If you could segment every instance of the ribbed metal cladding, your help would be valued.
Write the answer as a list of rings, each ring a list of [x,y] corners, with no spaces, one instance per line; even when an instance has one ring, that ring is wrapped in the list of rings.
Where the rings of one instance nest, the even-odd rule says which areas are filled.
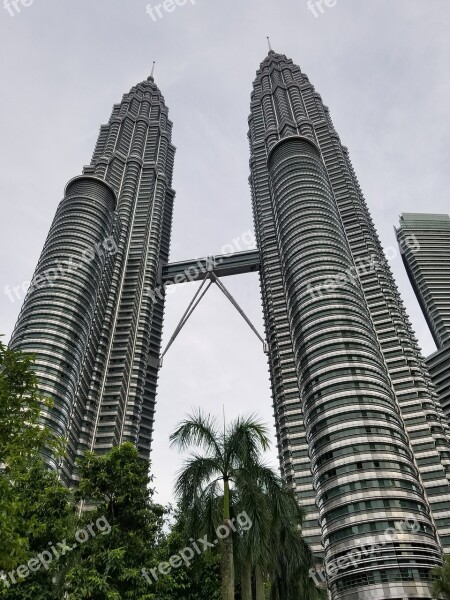
[[[267,337],[270,347],[269,359],[281,469],[286,481],[292,485],[307,514],[303,532],[319,556],[324,543],[327,562],[345,555],[365,539],[379,540],[384,529],[412,514],[422,524],[417,536],[407,532],[399,534],[395,542],[362,558],[362,562],[329,578],[332,597],[347,600],[396,598],[433,598],[428,574],[432,566],[440,562],[440,549],[433,527],[437,528],[443,546],[450,545],[448,510],[450,506],[448,429],[415,338],[351,164],[347,149],[341,143],[326,107],[305,74],[285,56],[271,51],[261,64],[253,86],[249,124],[251,186],[256,235],[261,259],[261,289]],[[312,203],[303,215],[304,227],[288,200],[299,204],[303,193]],[[302,151],[289,149],[291,143],[300,144],[301,137],[312,141],[309,151],[302,140]],[[323,208],[325,196],[333,216]],[[315,207],[312,199],[317,195],[321,202]],[[292,173],[283,170],[288,164],[292,162]],[[279,168],[274,162],[284,152]]]
[[[171,142],[172,124],[162,95],[151,77],[131,89],[119,105],[115,105],[108,125],[103,125],[91,165],[84,170],[105,178],[118,194],[118,219],[121,224],[119,243],[119,259],[115,269],[104,328],[105,345],[98,359],[98,375],[93,379],[89,399],[94,415],[86,420],[85,427],[89,432],[89,448],[101,453],[108,451],[113,445],[127,441],[135,443],[142,458],[149,458],[151,447],[162,327],[164,299],[154,295],[161,264],[168,261],[174,193],[171,187],[175,149]]]
[[[279,56],[272,53],[262,64],[254,84],[249,121],[249,138],[251,153],[250,164],[251,172],[250,181],[256,237],[261,259],[260,279],[261,283],[261,293],[267,340],[270,346],[269,365],[281,472],[288,483],[293,487],[307,514],[303,529],[305,537],[318,554],[322,551],[320,526],[313,485],[298,381],[294,359],[286,302],[282,278],[278,243],[271,197],[267,165],[268,147],[279,140],[272,88],[279,83],[281,74],[273,71],[276,82],[272,84],[269,66],[273,59]],[[306,113],[297,89],[290,99],[302,118],[301,134],[313,136],[312,126],[306,119]],[[299,133],[295,123],[284,121],[285,131],[289,134]],[[286,61],[283,65],[283,73],[291,73],[292,62]],[[289,104],[284,96],[283,111]]]
[[[360,544],[370,545],[372,537],[381,542],[384,529],[390,526],[400,528],[400,522],[414,514],[420,524],[422,532],[404,534],[404,540],[411,545],[424,544],[437,555],[439,551],[425,500],[418,485],[415,492],[407,489],[407,484],[418,480],[404,428],[360,286],[356,283],[336,288],[331,294],[311,294],[311,288],[325,278],[340,277],[342,273],[350,272],[353,262],[319,151],[311,141],[300,137],[287,137],[272,149],[269,159],[272,194],[295,357],[299,377],[312,469],[321,519],[327,561],[334,560]],[[371,558],[329,578],[329,586],[335,598],[345,597],[345,585],[373,566]],[[376,510],[367,510],[356,516],[351,511],[335,516],[335,498],[339,497],[339,506],[351,507],[355,500],[355,491],[364,491],[366,507],[377,506]],[[355,457],[354,446],[357,442],[369,444],[384,437],[395,441],[390,450],[369,452]],[[391,488],[389,478],[395,479],[399,489],[396,496],[397,502],[384,506],[385,487]],[[359,598],[380,598],[379,590],[368,589]],[[384,569],[398,569],[398,561],[394,558],[385,562]],[[339,458],[323,460],[324,454],[330,454],[330,443]],[[336,345],[345,345],[346,351],[336,351]],[[314,360],[310,358],[310,353],[321,349]],[[406,585],[403,594],[411,593],[412,588]]]
[[[112,234],[116,201],[115,193],[106,183],[93,177],[83,176],[73,180],[67,185],[64,198],[58,208],[35,272],[32,285],[25,299],[10,345],[25,352],[36,354],[35,369],[39,382],[40,391],[54,400],[53,408],[44,410],[43,420],[54,432],[68,441],[67,452],[67,461],[62,470],[63,479],[68,482],[75,457],[83,410],[78,401],[82,372],[88,370],[87,377],[92,376],[92,356],[96,349],[93,334],[104,316],[105,305],[99,299],[99,281],[109,287],[112,273],[111,260],[103,244]],[[50,464],[55,466],[53,457],[49,457]]]
[[[97,261],[56,283],[59,287],[47,287],[30,295],[19,318],[12,340],[13,346],[36,353],[42,392],[57,400],[44,419],[69,442],[67,457],[58,467],[65,481],[76,485],[78,477],[75,462],[87,449],[103,454],[116,444],[129,441],[136,445],[142,458],[148,459],[151,447],[164,305],[164,297],[155,294],[162,265],[168,261],[174,194],[171,186],[175,149],[171,142],[172,125],[164,99],[153,78],[149,77],[132,88],[113,109],[109,122],[102,126],[91,163],[84,168],[84,176],[73,181],[67,188],[68,196],[60,207],[39,264],[37,274],[53,264],[109,238],[115,251],[104,258],[104,264]]]

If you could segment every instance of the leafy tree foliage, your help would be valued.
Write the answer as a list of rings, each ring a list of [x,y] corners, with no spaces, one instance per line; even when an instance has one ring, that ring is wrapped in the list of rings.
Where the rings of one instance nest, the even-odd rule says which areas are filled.
[[[88,452],[80,462],[80,483],[76,495],[77,500],[84,503],[85,508],[95,508],[84,513],[81,520],[89,539],[79,545],[73,556],[74,563],[65,576],[65,590],[68,600],[152,600],[156,597],[141,574],[142,566],[152,560],[155,554],[163,522],[164,509],[152,502],[153,491],[150,487],[151,479],[148,474],[148,463],[138,457],[137,451],[132,444],[126,443],[101,456]],[[102,532],[95,531],[97,522],[107,523],[109,527]]]
[[[40,452],[45,448],[51,451],[59,450],[57,441],[48,430],[39,425],[39,418],[42,405],[51,403],[42,397],[38,390],[36,377],[32,370],[33,357],[10,349],[0,342],[0,570],[11,568],[27,559],[29,551],[29,540],[28,531],[33,537],[37,523],[37,517],[29,522],[30,508],[27,496],[22,490],[38,473],[42,476],[42,471],[35,465]]]
[[[159,579],[154,585],[159,600],[220,600],[220,557],[216,548],[212,550],[196,554],[189,566],[184,563],[178,568],[172,570],[170,574]],[[170,530],[160,542],[154,566],[169,561],[171,557],[178,555],[184,548],[192,547],[192,540],[187,527],[187,523],[182,511],[178,509],[173,516]],[[151,568],[148,566],[147,571]]]
[[[37,562],[38,555],[45,551],[52,553],[49,548],[54,547],[60,553],[58,543],[68,539],[72,539],[75,529],[75,513],[71,492],[59,482],[56,474],[46,469],[42,461],[35,458],[30,466],[15,482],[15,490],[21,509],[21,526],[18,533],[27,541],[27,554],[22,564],[29,564],[30,560]],[[30,572],[22,579],[17,574],[17,563],[12,571],[14,578],[8,577],[9,588],[4,586],[0,593],[0,599],[5,600],[58,600],[62,598],[61,579],[61,571],[66,561],[62,559],[56,560],[51,559],[46,569],[40,562],[38,572]]]
[[[161,535],[163,509],[153,504],[147,463],[139,458],[131,443],[115,448],[105,456],[85,455],[80,466],[81,482],[75,498],[59,481],[56,473],[47,470],[41,458],[43,452],[60,453],[62,444],[39,423],[42,405],[51,406],[39,393],[36,377],[32,370],[33,357],[7,348],[0,342],[0,572],[5,571],[4,583],[0,582],[0,600],[116,600],[120,599],[153,600],[154,594],[150,593],[140,571],[143,564],[153,556]],[[53,547],[59,556],[51,559],[46,569],[42,564],[38,570],[19,577],[18,570],[44,552],[51,553]],[[86,543],[78,542],[75,549],[76,531],[87,528]],[[65,554],[58,543],[71,547]],[[87,510],[78,511],[81,500]],[[109,526],[99,531],[97,523]]]

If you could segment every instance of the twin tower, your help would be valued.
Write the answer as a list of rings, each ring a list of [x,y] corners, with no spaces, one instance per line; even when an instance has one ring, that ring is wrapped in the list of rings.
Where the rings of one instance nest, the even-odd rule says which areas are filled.
[[[432,599],[430,570],[441,561],[442,550],[450,547],[450,445],[448,428],[346,150],[334,128],[329,111],[305,74],[285,56],[271,51],[260,66],[253,86],[249,124],[251,193],[258,249],[256,262],[260,277],[280,464],[284,480],[294,488],[307,513],[303,534],[326,565],[322,574],[333,600]],[[165,296],[155,293],[167,271],[174,197],[172,178],[175,150],[171,142],[172,125],[165,102],[151,76],[126,93],[101,130],[91,164],[66,186],[13,335],[10,346],[36,355],[35,367],[43,394],[54,399],[54,406],[43,414],[44,423],[67,441],[67,456],[60,464],[47,457],[67,484],[76,485],[76,461],[87,449],[102,453],[127,440],[136,445],[142,458],[150,456]]]

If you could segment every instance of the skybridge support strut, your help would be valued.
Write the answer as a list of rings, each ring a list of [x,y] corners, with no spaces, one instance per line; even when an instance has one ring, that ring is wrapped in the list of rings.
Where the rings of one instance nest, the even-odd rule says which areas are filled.
[[[163,367],[163,359],[186,323],[213,283],[216,284],[219,289],[236,309],[263,345],[264,352],[268,354],[269,348],[267,343],[257,330],[238,303],[217,276],[211,265],[202,282],[188,306],[167,345],[160,357],[159,367]]]

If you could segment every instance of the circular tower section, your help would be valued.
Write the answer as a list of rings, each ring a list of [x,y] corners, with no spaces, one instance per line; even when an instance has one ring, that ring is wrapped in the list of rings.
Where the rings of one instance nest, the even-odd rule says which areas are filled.
[[[298,375],[314,485],[319,507],[329,586],[334,599],[395,598],[399,595],[428,598],[428,586],[419,582],[402,582],[402,573],[397,560],[396,547],[422,547],[437,560],[439,549],[404,427],[367,306],[363,294],[320,152],[313,141],[300,135],[285,137],[272,147],[268,161],[273,208],[296,367]],[[366,555],[359,549],[380,544],[379,550]],[[359,552],[357,561],[349,562],[348,555]],[[365,585],[367,571],[371,577],[369,586]],[[399,581],[394,587],[385,584]]]
[[[115,193],[106,182],[91,176],[80,176],[70,181],[66,188],[64,197],[59,205],[22,308],[11,343],[11,347],[36,355],[34,367],[38,378],[40,391],[54,401],[54,407],[43,411],[43,422],[58,436],[65,437],[69,421],[75,417],[73,412],[76,393],[91,330],[94,315],[97,309],[99,292],[106,262],[114,251],[114,243],[111,237],[116,205]],[[53,459],[49,457],[50,464],[54,466]]]

